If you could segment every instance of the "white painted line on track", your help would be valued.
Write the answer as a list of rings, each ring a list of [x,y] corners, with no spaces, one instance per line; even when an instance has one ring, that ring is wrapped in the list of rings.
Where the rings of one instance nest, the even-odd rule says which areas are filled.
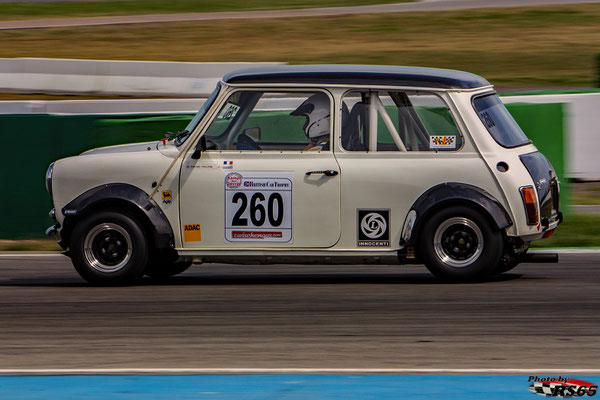
[[[13,252],[0,252],[0,258],[18,258],[41,257],[67,257],[61,253],[33,253]]]
[[[548,253],[567,254],[600,254],[600,249],[585,249],[533,249],[528,252],[528,254],[544,254]]]
[[[536,368],[526,369],[518,368],[514,369],[508,368],[112,368],[90,369],[84,368],[80,369],[0,369],[0,375],[18,375],[35,374],[60,375],[78,375],[97,374],[101,375],[120,374],[309,374],[320,373],[343,374],[551,374],[575,374],[596,375],[600,374],[600,369],[554,369]]]

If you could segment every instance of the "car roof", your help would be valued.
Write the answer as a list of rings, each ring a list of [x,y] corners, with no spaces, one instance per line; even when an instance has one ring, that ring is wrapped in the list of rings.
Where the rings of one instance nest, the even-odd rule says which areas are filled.
[[[225,75],[223,81],[229,84],[264,84],[268,83],[343,84],[356,85],[407,86],[452,89],[472,89],[491,85],[487,80],[477,75],[463,71],[418,67],[385,66],[365,65],[282,65],[278,66],[269,66],[236,70]]]

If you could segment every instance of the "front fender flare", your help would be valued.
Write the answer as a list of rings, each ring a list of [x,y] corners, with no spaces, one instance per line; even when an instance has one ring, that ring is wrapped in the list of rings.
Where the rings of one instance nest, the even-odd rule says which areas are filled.
[[[168,249],[174,247],[174,236],[172,228],[167,218],[159,207],[149,196],[145,191],[133,185],[124,183],[111,183],[92,188],[81,194],[62,208],[64,219],[61,234],[62,240],[67,242],[60,244],[64,247],[70,242],[70,232],[76,221],[84,215],[96,208],[105,206],[126,207],[145,219],[144,222],[149,231],[148,235],[158,249]]]

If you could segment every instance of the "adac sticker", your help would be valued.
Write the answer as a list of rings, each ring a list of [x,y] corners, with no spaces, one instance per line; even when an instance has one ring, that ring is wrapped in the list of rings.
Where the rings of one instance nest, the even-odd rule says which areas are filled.
[[[456,136],[430,136],[430,149],[446,149],[450,148],[452,149],[456,148]]]
[[[163,190],[162,193],[162,200],[163,204],[171,204],[172,202],[172,191],[170,190]]]
[[[201,241],[201,228],[200,224],[185,224],[184,227],[184,241],[187,242],[197,242]]]

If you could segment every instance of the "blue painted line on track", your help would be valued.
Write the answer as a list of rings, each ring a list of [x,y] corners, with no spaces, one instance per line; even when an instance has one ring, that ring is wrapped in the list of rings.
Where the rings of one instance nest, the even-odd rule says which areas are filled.
[[[507,399],[514,400],[525,399],[534,400],[538,397],[528,390],[528,376],[476,376],[336,375],[166,375],[151,376],[118,375],[93,375],[89,376],[0,376],[0,400],[66,400],[77,399],[94,400],[205,399],[277,399],[290,400],[303,399],[347,400],[362,399],[423,399],[465,400],[476,399],[494,400]],[[598,384],[600,376],[572,376]]]

